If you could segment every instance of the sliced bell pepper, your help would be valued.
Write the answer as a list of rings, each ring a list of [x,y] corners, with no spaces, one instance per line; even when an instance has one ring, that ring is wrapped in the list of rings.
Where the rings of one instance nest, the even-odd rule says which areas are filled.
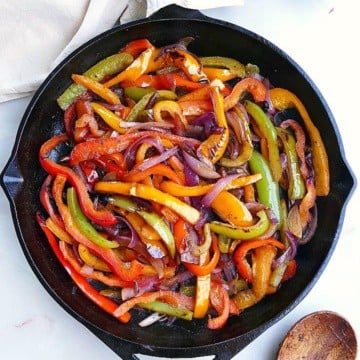
[[[311,119],[305,107],[298,97],[288,90],[280,88],[275,88],[270,90],[270,97],[274,107],[279,110],[286,110],[284,109],[295,107],[303,120],[311,142],[311,150],[313,158],[313,162],[315,173],[315,180],[316,192],[318,196],[327,196],[330,190],[330,178],[329,163],[327,153],[319,131]]]
[[[127,68],[111,79],[104,83],[104,87],[110,87],[115,85],[125,80],[133,80],[138,78],[138,77],[146,72],[148,67],[151,60],[154,56],[156,48],[152,46],[142,52]]]
[[[200,159],[203,158],[209,159],[212,163],[216,163],[223,155],[226,149],[229,139],[229,131],[225,115],[224,108],[224,100],[222,96],[218,87],[211,87],[210,91],[214,109],[215,114],[215,118],[219,127],[223,128],[223,131],[219,134],[212,134],[201,144],[197,150],[197,154]]]
[[[131,196],[136,196],[145,199],[153,201],[160,204],[168,207],[174,211],[192,224],[194,224],[199,220],[200,216],[199,211],[187,204],[174,197],[159,190],[150,186],[145,185],[137,183],[109,182],[98,182],[94,187],[95,191],[103,193],[112,193]]]
[[[117,307],[117,304],[99,293],[96,289],[91,286],[84,277],[77,273],[73,267],[64,257],[62,253],[59,248],[58,244],[55,237],[52,233],[46,226],[43,220],[37,213],[37,220],[41,228],[45,234],[52,249],[56,257],[78,287],[85,295],[97,305],[109,314],[113,315],[121,321],[125,323],[129,321],[131,317],[130,313],[125,312],[118,316],[114,315],[114,312]]]
[[[55,202],[64,221],[66,231],[78,242],[86,246],[109,265],[113,272],[123,281],[132,281],[139,276],[143,268],[143,264],[142,264],[136,260],[131,261],[130,265],[122,262],[119,256],[115,253],[113,249],[107,248],[103,248],[94,243],[81,233],[77,227],[73,218],[67,206],[63,203],[62,196],[66,178],[60,175],[57,175],[54,181],[53,188],[53,194]]]
[[[92,254],[86,246],[82,244],[78,244],[78,252],[80,257],[84,262],[86,264],[94,269],[106,272],[111,272],[110,268],[106,263],[96,256]]]
[[[113,75],[121,71],[133,62],[133,57],[128,53],[123,53],[110,56],[102,60],[87,70],[83,75],[92,79],[96,81],[101,82],[105,77],[109,75]],[[86,91],[86,88],[77,84],[73,84],[64,91],[64,92],[57,100],[58,104],[62,110],[66,110],[75,100],[78,97]]]
[[[127,129],[123,127],[122,126],[123,120],[113,112],[102,105],[98,103],[92,101],[91,106],[91,107],[94,111],[97,114],[103,119],[106,124],[116,131],[121,134],[125,133]]]
[[[224,235],[228,237],[233,239],[244,240],[249,240],[254,239],[262,235],[268,229],[270,225],[270,221],[265,211],[266,210],[261,210],[256,214],[259,219],[255,224],[247,227],[234,227],[228,224],[214,221],[210,223],[210,228],[213,232]]]
[[[238,307],[240,311],[252,306],[257,303],[257,299],[255,295],[252,290],[253,289],[246,289],[237,293],[232,299]]]
[[[277,128],[277,133],[281,140],[282,141],[287,159],[287,165],[289,177],[288,194],[288,199],[293,200],[302,199],[305,194],[305,184],[300,172],[299,159],[297,155],[296,148],[296,143],[294,137],[287,131],[281,128]]]
[[[118,96],[112,91],[109,89],[105,87],[100,83],[90,78],[83,75],[73,74],[72,77],[73,81],[78,84],[83,86],[90,90],[106,101],[111,104],[120,104],[120,100]]]
[[[181,184],[174,181],[168,181],[164,180],[160,185],[161,190],[167,193],[178,197],[187,196],[193,197],[194,196],[201,196],[207,194],[214,186],[214,184],[201,185],[193,186],[186,186]],[[237,178],[231,181],[224,189],[229,190],[242,187],[256,182],[261,179],[261,174],[252,174],[254,175],[242,176]]]
[[[110,241],[105,238],[99,234],[91,224],[90,222],[82,212],[77,198],[76,193],[74,188],[69,188],[67,191],[67,201],[71,216],[72,216],[78,229],[91,241],[101,247],[108,248],[115,248],[120,245],[115,241]]]
[[[154,93],[155,92],[151,92],[149,93],[144,95],[132,108],[126,119],[126,121],[131,122],[136,121],[140,113],[145,110],[147,105],[152,97]]]
[[[185,118],[182,113],[182,111],[178,103],[174,101],[168,100],[164,100],[156,103],[153,108],[153,112],[154,120],[158,122],[166,122],[167,120],[168,119],[164,119],[163,114],[166,113],[170,115],[171,119],[171,120],[180,121],[186,129],[188,126],[187,120]]]
[[[69,244],[73,244],[74,242],[72,238],[63,228],[59,226],[54,222],[53,222],[51,218],[47,218],[45,224],[46,222],[46,225],[53,233],[57,238]]]
[[[124,92],[125,97],[131,98],[133,100],[137,102],[145,95],[150,93],[154,93],[157,89],[147,87],[143,87],[129,86],[130,87],[125,87]],[[157,90],[157,97],[156,101],[165,100],[177,100],[178,97],[176,93],[172,91],[168,90]]]
[[[139,303],[138,306],[145,309],[162,314],[175,317],[178,318],[189,321],[193,319],[193,312],[190,310],[184,308],[178,307],[173,306],[161,301],[156,300],[149,303]]]
[[[142,39],[138,39],[131,41],[124,46],[120,51],[120,53],[121,53],[125,52],[131,54],[134,59],[141,53],[147,49],[153,46],[149,40],[144,38]]]
[[[224,327],[229,317],[230,313],[230,298],[228,292],[222,285],[218,283],[213,281],[211,285],[210,298],[210,302],[217,312],[219,316],[212,318],[208,319],[207,325],[209,329],[216,330]]]
[[[211,56],[207,57],[201,57],[200,60],[203,66],[203,70],[206,74],[206,71],[208,67],[213,68],[218,68],[222,69],[224,68],[229,70],[231,74],[235,75],[235,77],[244,78],[246,74],[244,65],[235,59],[226,57],[216,56]]]
[[[222,220],[227,222],[234,226],[249,226],[253,224],[253,218],[250,212],[246,207],[244,203],[235,196],[228,191],[224,190],[219,193],[212,202],[211,205],[212,208],[218,215]]]
[[[257,127],[260,130],[262,137],[266,139],[268,159],[269,159],[269,163],[274,180],[275,182],[279,181],[282,175],[282,169],[280,159],[279,150],[277,142],[277,133],[275,128],[273,124],[269,118],[259,106],[254,103],[249,101],[245,101],[244,105],[247,111],[251,116]]]
[[[265,85],[261,81],[254,78],[245,78],[238,82],[234,87],[231,93],[224,100],[224,105],[225,111],[227,111],[234,107],[239,101],[242,94],[246,91],[251,93],[255,102],[261,102],[266,100],[266,96],[267,92]]]
[[[234,261],[237,267],[239,273],[247,282],[253,283],[253,272],[246,258],[249,251],[254,249],[268,245],[271,245],[283,250],[285,249],[285,245],[277,240],[273,238],[264,239],[260,240],[257,239],[248,241],[241,242],[237,248],[233,256]]]
[[[249,165],[252,173],[260,173],[262,176],[261,180],[257,181],[255,185],[260,202],[272,209],[276,217],[279,221],[278,227],[280,226],[283,220],[281,216],[280,205],[280,199],[279,186],[278,182],[274,181],[270,168],[266,160],[259,152],[254,150],[251,158],[249,161]]]
[[[39,153],[39,160],[42,166],[50,175],[55,176],[59,174],[65,176],[72,186],[74,186],[76,190],[81,208],[85,215],[91,220],[98,224],[106,226],[114,224],[117,221],[114,215],[107,211],[99,210],[95,209],[88,193],[85,185],[82,180],[73,170],[66,166],[61,165],[50,159],[50,152],[59,144],[68,140],[67,136],[63,134],[57,135],[45,142],[41,147]]]
[[[314,207],[316,199],[316,189],[314,184],[313,179],[309,178],[306,182],[306,193],[304,197],[301,201],[299,205],[299,209],[301,224],[304,230],[308,224],[311,219],[312,216],[310,212],[310,209]]]

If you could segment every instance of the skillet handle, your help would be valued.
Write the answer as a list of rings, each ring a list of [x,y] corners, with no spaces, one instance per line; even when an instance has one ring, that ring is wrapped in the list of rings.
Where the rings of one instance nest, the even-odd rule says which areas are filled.
[[[198,10],[186,8],[175,4],[171,4],[160,9],[156,12],[147,18],[150,20],[173,19],[179,18],[181,19],[204,20],[206,20],[210,18],[204,15]]]
[[[21,188],[24,181],[19,168],[15,157],[12,157],[8,162],[3,170],[0,175],[0,184],[3,188],[5,193],[11,203],[16,200],[15,199]]]

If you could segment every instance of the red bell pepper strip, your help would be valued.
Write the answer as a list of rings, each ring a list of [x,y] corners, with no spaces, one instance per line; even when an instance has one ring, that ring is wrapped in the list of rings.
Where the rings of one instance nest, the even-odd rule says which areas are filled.
[[[260,102],[266,100],[266,87],[261,81],[254,78],[245,78],[238,82],[234,87],[230,95],[229,95],[224,99],[224,103],[225,111],[227,111],[233,107],[238,103],[240,98],[242,94],[246,91],[251,93],[253,97],[255,102]]]
[[[295,276],[297,268],[297,263],[295,259],[294,259],[290,261],[289,262],[284,273],[281,281],[283,282],[288,280],[294,276]]]
[[[112,249],[100,247],[91,241],[84,235],[81,232],[76,225],[67,206],[62,202],[62,195],[64,186],[66,179],[60,175],[55,178],[53,186],[53,196],[62,218],[64,222],[66,231],[78,242],[86,246],[98,256],[108,263],[108,264],[112,270],[121,280],[129,282],[134,280],[140,275],[144,265],[136,260],[131,261],[130,265],[122,262],[120,258]]]
[[[84,277],[77,273],[73,267],[64,257],[62,253],[59,248],[58,244],[55,237],[52,233],[46,226],[44,221],[37,212],[37,221],[45,234],[52,249],[55,255],[61,264],[65,269],[75,283],[84,294],[97,305],[105,311],[110,314],[114,316],[122,322],[127,323],[131,317],[130,313],[126,312],[118,316],[114,315],[114,312],[117,307],[117,304],[113,302],[113,301],[102,295],[94,288],[90,285]]]
[[[106,226],[111,225],[116,223],[116,218],[112,213],[105,211],[95,209],[93,203],[90,198],[85,185],[82,180],[73,170],[68,167],[61,165],[50,159],[50,153],[59,143],[67,141],[68,139],[67,135],[63,134],[52,137],[41,146],[39,154],[39,160],[43,168],[51,175],[55,177],[56,175],[60,174],[66,177],[67,179],[76,190],[79,200],[80,205],[82,210],[88,218],[98,224]]]
[[[64,124],[66,133],[70,139],[72,137],[74,125],[76,117],[76,110],[75,103],[73,103],[65,110],[64,115]]]
[[[220,284],[216,282],[212,282],[211,286],[210,297],[210,301],[212,305],[219,314],[217,317],[211,318],[208,319],[207,325],[209,329],[216,330],[222,328],[226,323],[229,317],[230,311],[230,300],[229,295],[226,289]]]
[[[133,58],[136,58],[139,54],[152,46],[151,42],[147,39],[143,38],[145,39],[138,39],[130,42],[126,44],[126,46],[121,49],[120,52],[126,52],[133,56]]]
[[[254,240],[244,241],[240,243],[235,252],[233,258],[236,264],[238,271],[242,277],[246,280],[251,283],[253,282],[253,276],[252,271],[250,265],[246,259],[246,257],[249,251],[258,247],[266,245],[271,245],[283,250],[285,249],[285,245],[277,240],[273,238],[267,238],[269,239],[257,240],[259,239]]]

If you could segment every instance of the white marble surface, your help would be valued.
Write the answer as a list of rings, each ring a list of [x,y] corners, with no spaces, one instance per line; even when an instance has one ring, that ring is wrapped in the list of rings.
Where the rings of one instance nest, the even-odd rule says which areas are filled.
[[[359,92],[359,42],[357,33],[359,5],[356,0],[350,1],[321,0],[315,1],[245,0],[245,6],[204,11],[207,15],[235,23],[258,33],[276,44],[298,62],[315,82],[327,101],[336,119],[344,144],[346,157],[355,174],[360,175],[358,118]],[[32,272],[21,250],[13,227],[7,200],[0,190],[0,290],[0,359],[20,359],[24,358],[57,360],[100,359],[114,360],[119,358],[81,325],[67,314],[46,292]],[[360,331],[360,315],[357,295],[359,288],[360,269],[359,265],[360,241],[359,211],[360,193],[357,189],[348,205],[343,228],[335,251],[321,278],[305,299],[288,315],[264,333],[237,355],[234,359],[274,359],[279,344],[288,329],[300,318],[316,310],[331,310],[340,313],[350,321],[359,337]],[[0,170],[4,167],[10,155],[19,122],[30,98],[0,104]]]

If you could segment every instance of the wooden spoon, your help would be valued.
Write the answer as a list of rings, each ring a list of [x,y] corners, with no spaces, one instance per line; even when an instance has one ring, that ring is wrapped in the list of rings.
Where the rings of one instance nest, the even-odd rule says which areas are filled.
[[[285,337],[279,350],[277,360],[293,360],[297,359],[308,360],[356,360],[357,344],[356,335],[349,322],[338,314],[328,311],[319,311],[308,315],[297,322],[290,330]]]

